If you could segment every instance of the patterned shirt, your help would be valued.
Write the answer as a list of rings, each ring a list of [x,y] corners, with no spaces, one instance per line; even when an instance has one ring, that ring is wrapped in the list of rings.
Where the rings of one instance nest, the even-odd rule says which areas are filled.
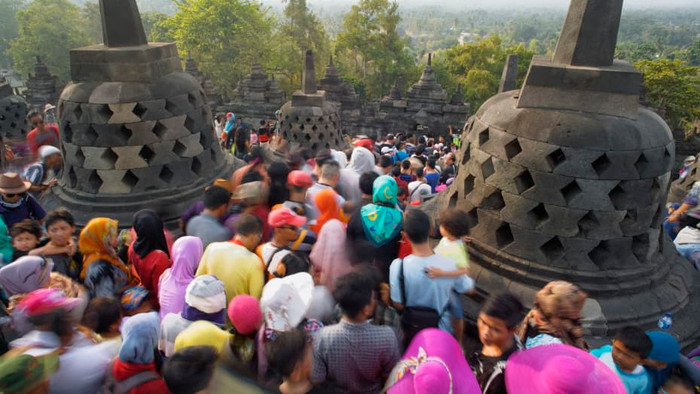
[[[392,329],[386,326],[375,326],[368,322],[356,324],[342,320],[339,324],[325,327],[318,333],[314,340],[313,364],[311,376],[311,381],[317,384],[326,383],[330,392],[341,393],[379,393],[393,368],[400,358],[399,345]]]

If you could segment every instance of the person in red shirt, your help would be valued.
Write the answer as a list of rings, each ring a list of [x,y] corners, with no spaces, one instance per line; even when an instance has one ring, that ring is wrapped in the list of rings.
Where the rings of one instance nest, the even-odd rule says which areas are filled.
[[[131,265],[140,279],[142,284],[148,291],[152,304],[158,307],[158,286],[160,278],[163,272],[172,266],[168,244],[164,232],[162,222],[155,211],[149,210],[141,210],[134,215],[133,226],[137,237],[130,246],[128,250],[128,254]]]
[[[40,146],[49,145],[60,149],[60,136],[58,127],[54,124],[46,126],[43,114],[37,111],[34,111],[29,114],[28,119],[33,128],[27,135],[27,141],[32,157],[37,157]]]

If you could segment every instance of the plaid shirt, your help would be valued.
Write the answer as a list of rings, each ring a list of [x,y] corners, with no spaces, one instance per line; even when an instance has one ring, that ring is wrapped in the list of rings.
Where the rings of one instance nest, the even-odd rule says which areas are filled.
[[[332,392],[343,393],[379,393],[393,368],[400,358],[399,345],[392,329],[384,326],[374,326],[368,322],[356,324],[342,320],[339,324],[323,328],[314,339],[314,349],[311,381],[317,384],[325,382]]]

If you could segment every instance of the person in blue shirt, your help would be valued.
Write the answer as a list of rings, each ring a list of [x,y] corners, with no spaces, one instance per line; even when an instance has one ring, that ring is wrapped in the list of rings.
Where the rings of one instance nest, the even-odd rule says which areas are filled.
[[[430,158],[427,162],[427,166],[424,175],[425,179],[427,183],[431,188],[431,193],[436,193],[436,188],[439,184],[440,174],[436,169],[436,159]]]
[[[450,315],[457,315],[451,308],[450,295],[453,291],[460,294],[468,292],[474,287],[474,282],[468,276],[464,275],[453,277],[443,277],[431,279],[426,272],[428,268],[438,268],[444,271],[453,271],[457,269],[457,265],[452,258],[436,255],[428,241],[431,225],[430,217],[424,212],[417,210],[409,210],[405,215],[403,233],[410,243],[412,248],[412,254],[402,259],[395,259],[390,266],[390,295],[392,303],[397,310],[401,310],[405,307],[426,307],[435,310],[440,318],[438,327],[451,333],[453,329],[450,322]],[[411,338],[405,337],[405,343],[409,343]],[[405,294],[405,300],[402,292],[402,286]],[[403,271],[403,282],[400,278]]]
[[[652,349],[652,341],[642,329],[632,326],[628,326],[618,330],[611,344],[594,350],[590,353],[597,357],[605,364],[618,374],[626,389],[628,394],[651,394],[651,379],[648,373],[642,365],[643,360],[647,358]]]

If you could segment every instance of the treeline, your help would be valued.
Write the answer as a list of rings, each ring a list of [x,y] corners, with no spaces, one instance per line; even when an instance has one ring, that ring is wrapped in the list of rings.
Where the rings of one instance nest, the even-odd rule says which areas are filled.
[[[254,0],[160,0],[163,7],[175,5],[175,13],[142,12],[143,22],[150,41],[175,41],[183,58],[190,56],[197,60],[201,71],[210,77],[224,95],[229,94],[254,62],[259,62],[288,93],[300,87],[302,56],[305,49],[313,49],[316,54],[317,75],[321,76],[331,54],[342,77],[353,84],[363,100],[368,103],[387,94],[395,83],[404,91],[417,80],[430,52],[434,54],[434,66],[440,83],[452,94],[459,86],[474,110],[496,91],[505,58],[511,52],[520,56],[518,80],[522,82],[532,56],[552,53],[565,15],[563,11],[541,10],[447,12],[437,6],[400,11],[398,3],[388,0],[359,0],[346,12],[323,10],[318,16],[310,10],[306,0],[282,0],[283,11],[275,11]],[[676,11],[624,11],[620,29],[617,56],[634,64],[644,72],[648,98],[652,106],[662,107],[672,127],[687,127],[700,116],[698,71],[700,64],[700,9]],[[0,0],[0,63],[5,67],[13,67],[25,76],[32,71],[35,55],[41,55],[50,70],[64,80],[69,78],[69,49],[102,41],[98,4],[87,0],[80,7],[67,0]]]

